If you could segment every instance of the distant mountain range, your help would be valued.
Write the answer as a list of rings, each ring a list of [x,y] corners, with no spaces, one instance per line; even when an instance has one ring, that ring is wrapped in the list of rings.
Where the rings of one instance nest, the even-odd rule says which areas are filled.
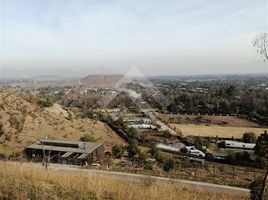
[[[119,88],[122,84],[131,82],[132,81],[125,76],[121,74],[112,74],[108,75],[104,74],[99,74],[97,75],[89,75],[85,77],[81,78],[70,78],[58,76],[52,76],[48,75],[42,76],[36,76],[28,78],[14,79],[10,79],[6,78],[6,79],[1,78],[0,83],[7,85],[16,85],[25,88],[39,88],[51,86],[51,87],[64,86],[74,86],[85,89],[90,88]]]

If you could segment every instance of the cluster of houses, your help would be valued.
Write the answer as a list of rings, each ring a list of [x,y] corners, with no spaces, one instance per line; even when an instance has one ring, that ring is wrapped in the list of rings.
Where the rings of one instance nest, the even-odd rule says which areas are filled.
[[[172,153],[178,154],[182,154],[187,155],[187,153],[189,157],[195,161],[204,163],[204,159],[207,155],[202,151],[198,149],[194,146],[187,146],[182,143],[170,144],[166,144],[160,143],[156,145],[160,150]],[[246,143],[237,141],[229,140],[223,140],[217,143],[220,148],[231,149],[246,151],[253,151],[255,147],[256,144],[252,143]],[[226,160],[228,159],[230,155],[228,154],[221,153],[217,152],[213,152],[212,155],[213,159],[219,161]],[[193,159],[195,158],[199,158],[199,160]]]

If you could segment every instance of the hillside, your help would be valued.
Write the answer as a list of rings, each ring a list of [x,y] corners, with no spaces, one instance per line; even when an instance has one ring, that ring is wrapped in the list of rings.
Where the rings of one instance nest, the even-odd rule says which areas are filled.
[[[113,74],[115,75],[90,75],[80,79],[80,84],[84,85],[88,87],[95,88],[118,88],[121,84],[129,82],[131,80],[129,80],[123,75],[117,74]]]
[[[76,115],[70,111],[63,109],[60,105],[56,104],[48,108],[41,108],[37,106],[35,97],[21,94],[2,88],[0,88],[0,123],[2,126],[3,131],[0,130],[0,154],[9,155],[15,152],[21,152],[26,145],[32,143],[32,142],[45,137],[69,140],[78,140],[83,134],[87,133],[95,137],[99,142],[103,142],[106,149],[110,149],[113,144],[118,143],[125,143],[122,139],[105,124],[99,121],[95,121],[90,119],[84,119],[76,117]]]
[[[12,163],[0,161],[0,199],[36,199],[40,200],[51,199],[71,199],[106,200],[145,200],[149,199],[160,200],[175,200],[179,199],[188,200],[197,199],[201,200],[209,199],[214,200],[218,199],[227,200],[241,200],[248,199],[247,195],[240,195],[218,191],[219,192],[206,191],[196,188],[185,187],[171,182],[164,183],[148,178],[142,181],[134,181],[130,178],[122,179],[114,177],[97,174],[71,172],[65,173],[56,172],[51,170],[45,171],[44,168],[33,166],[23,163]]]

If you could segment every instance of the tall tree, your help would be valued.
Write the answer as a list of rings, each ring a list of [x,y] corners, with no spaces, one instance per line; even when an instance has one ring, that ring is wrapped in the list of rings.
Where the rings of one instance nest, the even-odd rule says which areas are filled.
[[[253,46],[256,50],[257,54],[259,54],[262,58],[263,56],[264,60],[268,61],[268,33],[262,33],[258,35],[257,35],[253,41]]]
[[[258,54],[262,57],[263,57],[265,61],[268,61],[268,33],[262,33],[258,35],[257,35],[253,41],[253,46],[256,50],[257,54]],[[260,197],[262,197],[263,193],[264,193],[266,181],[268,178],[268,166],[267,169],[266,174],[263,181],[262,190],[262,192]],[[264,133],[267,135],[267,132]]]
[[[139,150],[138,145],[136,141],[132,141],[127,148],[128,156],[128,157],[132,159],[132,166],[134,162],[134,160],[135,154],[136,156],[139,152]]]
[[[267,131],[264,131],[264,133],[260,135],[257,139],[255,149],[255,154],[259,156],[260,156],[260,158],[264,160],[264,163],[267,168],[265,176],[264,176],[260,194],[259,199],[262,199],[263,194],[264,196],[265,187],[267,187],[266,184],[266,182],[268,178],[268,145],[268,136]]]

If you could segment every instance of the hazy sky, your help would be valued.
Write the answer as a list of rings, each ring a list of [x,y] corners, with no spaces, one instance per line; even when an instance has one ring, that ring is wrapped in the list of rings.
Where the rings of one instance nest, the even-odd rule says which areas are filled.
[[[45,69],[59,71],[63,69],[76,73],[80,70],[87,73],[125,73],[132,67],[136,67],[148,75],[169,75],[233,73],[261,73],[268,72],[267,64],[258,57],[252,47],[251,42],[257,33],[267,32],[268,4],[266,0],[150,0],[24,0],[1,0],[1,70],[21,70],[45,72]]]

